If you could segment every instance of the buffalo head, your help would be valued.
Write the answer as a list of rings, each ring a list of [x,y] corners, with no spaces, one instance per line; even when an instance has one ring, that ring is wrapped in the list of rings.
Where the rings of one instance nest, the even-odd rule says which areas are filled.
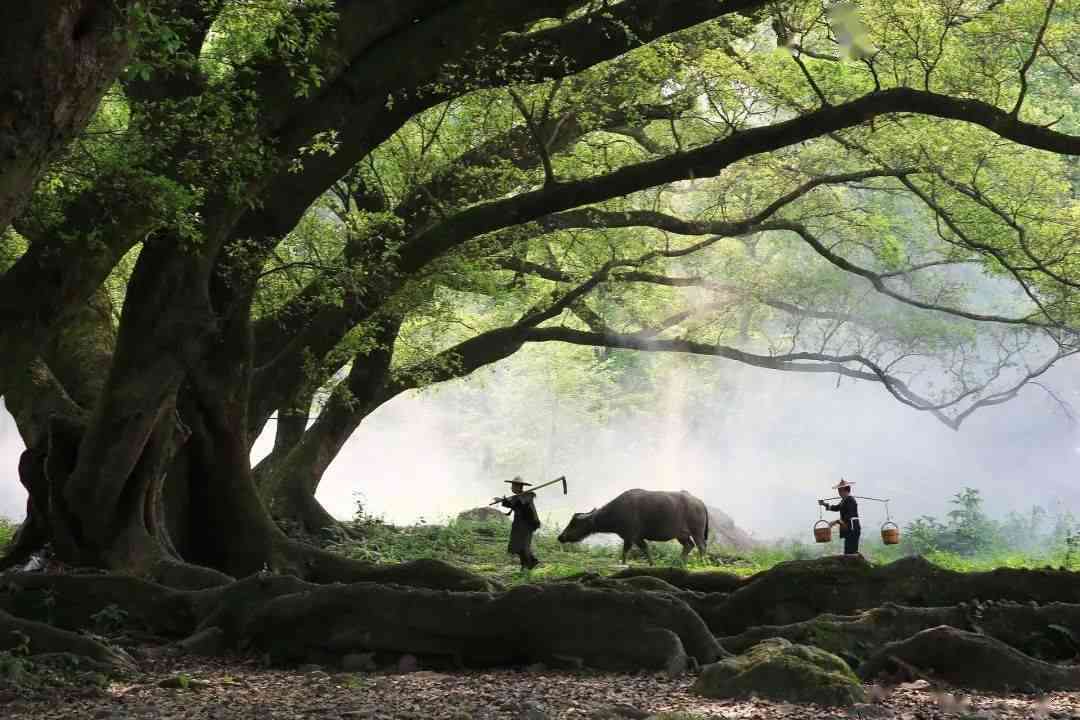
[[[557,538],[560,543],[574,543],[579,542],[595,532],[595,515],[597,511],[595,508],[587,513],[575,513],[567,526]]]

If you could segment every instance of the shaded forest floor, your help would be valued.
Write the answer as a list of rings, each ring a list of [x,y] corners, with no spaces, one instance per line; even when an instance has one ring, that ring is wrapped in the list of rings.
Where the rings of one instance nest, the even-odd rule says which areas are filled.
[[[250,660],[184,658],[144,660],[140,673],[94,686],[43,689],[17,697],[0,695],[3,718],[14,720],[102,719],[107,720],[247,720],[292,720],[302,718],[383,719],[398,718],[551,720],[654,717],[664,720],[723,718],[730,720],[793,720],[797,718],[895,718],[899,720],[1012,720],[1040,718],[1080,719],[1080,693],[1058,693],[1045,696],[1003,695],[949,695],[917,683],[899,687],[875,704],[842,709],[752,701],[720,701],[704,699],[688,693],[692,677],[668,678],[662,675],[530,670],[444,673],[423,671],[389,674],[327,672],[311,668],[271,671]]]
[[[797,718],[895,718],[899,720],[953,720],[1043,718],[1080,720],[1080,693],[1055,693],[1047,695],[950,694],[920,681],[886,691],[867,685],[873,704],[840,709],[759,701],[721,701],[702,698],[688,692],[694,677],[583,671],[552,671],[539,667],[483,672],[386,671],[349,672],[314,666],[286,669],[268,668],[258,656],[207,658],[164,653],[162,644],[128,637],[121,644],[138,660],[138,670],[111,677],[69,666],[55,670],[15,651],[0,653],[0,718],[136,720],[256,718],[260,720],[311,718],[506,718],[534,720],[626,718],[762,720],[787,720]],[[562,547],[551,529],[537,536],[537,551],[545,564],[532,574],[519,572],[505,553],[507,526],[500,522],[395,527],[370,519],[350,525],[355,537],[327,545],[340,553],[365,560],[395,562],[424,558],[444,559],[512,586],[528,582],[544,582],[587,572],[605,575],[621,569],[618,547],[579,545]],[[720,549],[710,551],[708,568],[746,576],[785,560],[834,554],[835,546],[793,545],[764,547],[737,556]],[[654,556],[659,566],[678,563],[678,545],[654,543]],[[977,561],[931,558],[955,569],[978,569],[995,564],[986,557]],[[1047,564],[1048,558],[1018,558],[1001,564],[1024,566]],[[875,561],[890,561],[894,554],[870,547],[868,554]],[[695,556],[688,569],[707,569]]]

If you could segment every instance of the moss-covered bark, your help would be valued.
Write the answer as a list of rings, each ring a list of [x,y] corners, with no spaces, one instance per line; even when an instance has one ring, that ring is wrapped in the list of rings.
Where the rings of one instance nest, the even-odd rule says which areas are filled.
[[[111,647],[86,636],[53,627],[45,623],[19,618],[0,610],[0,651],[12,651],[30,656],[64,654],[78,656],[82,665],[89,661],[99,670],[120,671],[132,669],[135,663],[124,651]]]
[[[969,628],[967,609],[955,606],[940,608],[918,608],[902,607],[890,603],[854,616],[826,614],[804,621],[787,625],[765,625],[752,627],[741,634],[719,638],[721,645],[731,653],[741,653],[769,638],[782,638],[794,643],[820,648],[843,658],[855,666],[886,643],[907,638],[924,629],[944,625],[965,629]]]
[[[821,649],[795,644],[780,638],[773,638],[756,644],[740,656],[725,659],[706,667],[692,687],[692,692],[710,697],[740,699],[754,697],[786,702],[811,703],[833,706],[846,706],[866,701],[865,692],[857,677],[843,660]]]
[[[992,637],[947,626],[940,626],[922,631],[907,639],[885,645],[858,669],[859,676],[869,680],[885,673],[894,676],[913,671],[965,688],[1005,692],[1066,691],[1080,689],[1080,667],[1055,665],[1035,659]]]
[[[837,556],[810,561],[786,562],[746,579],[726,598],[712,602],[701,610],[710,628],[719,635],[736,635],[755,626],[792,624],[829,613],[850,615],[891,602],[914,607],[951,606],[977,598],[997,600],[1080,603],[1080,574],[1059,570],[1033,570],[1004,568],[988,572],[960,573],[940,568],[920,558],[907,558],[882,566],[872,565],[860,557]]]
[[[336,662],[349,653],[414,654],[435,662],[477,666],[554,661],[571,657],[588,666],[616,669],[650,669],[674,672],[716,660],[723,652],[698,615],[684,603],[670,596],[591,589],[572,584],[521,587],[505,593],[447,591],[368,582],[316,586],[292,576],[263,575],[200,590],[178,590],[126,576],[55,576],[14,573],[0,594],[0,610],[70,631],[93,626],[95,614],[108,607],[142,630],[178,640],[218,628],[222,649],[257,649],[284,663]],[[424,564],[399,566],[394,574],[376,572],[372,575],[386,581],[404,581],[410,572],[431,576],[441,565],[433,561]]]

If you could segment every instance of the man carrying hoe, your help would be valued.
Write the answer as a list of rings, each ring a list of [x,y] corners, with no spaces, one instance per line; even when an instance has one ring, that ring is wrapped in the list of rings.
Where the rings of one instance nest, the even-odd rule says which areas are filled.
[[[834,505],[830,505],[824,500],[819,500],[819,504],[828,510],[840,513],[840,518],[838,522],[840,527],[840,536],[844,541],[844,555],[858,554],[858,548],[861,531],[861,526],[858,514],[858,505],[855,497],[851,494],[854,483],[850,483],[842,479],[840,483],[833,488],[839,492],[840,502]]]
[[[542,525],[534,504],[535,492],[525,492],[524,488],[530,484],[523,481],[520,476],[515,476],[513,480],[507,481],[511,486],[512,496],[504,498],[494,498],[503,506],[510,509],[513,517],[508,548],[508,552],[519,557],[522,570],[531,570],[541,563],[532,552],[531,544],[533,534]]]

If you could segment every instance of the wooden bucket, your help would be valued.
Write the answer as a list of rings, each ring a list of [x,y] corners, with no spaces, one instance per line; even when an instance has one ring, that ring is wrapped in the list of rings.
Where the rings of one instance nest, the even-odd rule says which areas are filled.
[[[900,529],[894,522],[888,521],[881,526],[881,534],[883,543],[887,545],[895,545],[900,543]]]
[[[813,527],[814,538],[817,543],[827,543],[831,541],[832,537],[832,529],[830,523],[824,520],[819,520]]]

